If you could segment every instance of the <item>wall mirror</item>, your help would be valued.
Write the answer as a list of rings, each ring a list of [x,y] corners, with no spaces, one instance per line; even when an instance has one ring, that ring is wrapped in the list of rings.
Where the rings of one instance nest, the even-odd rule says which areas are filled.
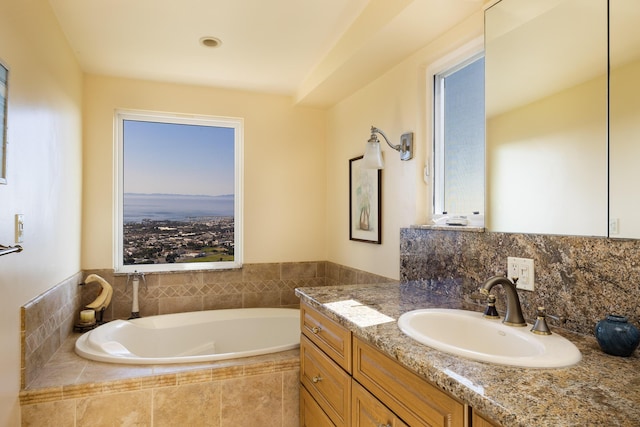
[[[640,33],[637,28],[640,21],[640,2],[636,0],[615,0],[610,3],[610,123],[609,132],[610,158],[609,223],[610,238],[640,238],[640,194],[635,187],[640,180],[640,107]]]
[[[487,227],[490,231],[575,235],[606,236],[608,231],[607,156],[607,2],[600,0],[503,0],[486,10],[485,20],[487,175]]]

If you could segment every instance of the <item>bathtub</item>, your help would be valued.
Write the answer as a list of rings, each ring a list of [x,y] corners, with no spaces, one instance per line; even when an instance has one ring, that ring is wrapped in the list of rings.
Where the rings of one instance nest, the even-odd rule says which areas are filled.
[[[298,348],[300,341],[299,309],[271,308],[249,308],[245,309],[230,309],[160,315],[130,320],[115,320],[100,326],[84,334],[76,340],[75,353],[85,358],[103,362],[133,364],[160,364],[201,362],[237,358],[271,353]]]

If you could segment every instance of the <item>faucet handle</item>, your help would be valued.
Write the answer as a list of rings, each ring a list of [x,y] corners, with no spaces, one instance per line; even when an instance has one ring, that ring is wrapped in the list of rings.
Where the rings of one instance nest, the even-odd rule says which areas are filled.
[[[546,316],[554,320],[563,324],[565,324],[568,320],[568,318],[566,316],[562,315],[553,315],[545,312]]]
[[[544,306],[539,306],[537,309],[536,320],[531,330],[533,333],[541,335],[551,335],[551,331],[546,322],[546,312]]]
[[[143,286],[145,290],[148,290],[145,274],[144,272],[139,272],[136,270],[132,273],[128,273],[127,276],[127,280],[125,286],[125,290],[127,289],[132,278],[135,280],[137,279],[138,281],[142,279]]]
[[[497,310],[495,306],[496,298],[496,296],[490,293],[487,297],[487,307],[486,307],[484,312],[483,317],[488,318],[498,319],[500,317]]]
[[[145,274],[143,271],[142,273],[138,273],[140,278],[142,279],[144,289],[147,290],[148,290],[148,288],[146,280]]]

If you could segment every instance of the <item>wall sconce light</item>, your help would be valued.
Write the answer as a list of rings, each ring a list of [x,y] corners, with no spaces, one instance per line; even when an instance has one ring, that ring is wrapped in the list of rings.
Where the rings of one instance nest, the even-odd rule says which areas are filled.
[[[410,160],[413,156],[413,133],[411,132],[402,134],[401,137],[400,144],[396,145],[392,145],[384,132],[373,126],[371,128],[371,136],[367,142],[364,157],[364,167],[370,169],[384,169],[384,162],[382,156],[380,143],[376,134],[380,134],[390,147],[400,152],[400,160],[405,161]]]

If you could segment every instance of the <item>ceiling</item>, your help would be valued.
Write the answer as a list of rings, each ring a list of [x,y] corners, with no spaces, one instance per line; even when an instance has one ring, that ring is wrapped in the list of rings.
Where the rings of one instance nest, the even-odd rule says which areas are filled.
[[[300,104],[322,106],[331,105],[369,82],[453,26],[482,8],[483,0],[101,0],[48,0],[83,70],[87,73],[159,81],[220,87],[290,95]],[[204,37],[216,37],[223,42],[218,48],[204,47],[199,40]]]

